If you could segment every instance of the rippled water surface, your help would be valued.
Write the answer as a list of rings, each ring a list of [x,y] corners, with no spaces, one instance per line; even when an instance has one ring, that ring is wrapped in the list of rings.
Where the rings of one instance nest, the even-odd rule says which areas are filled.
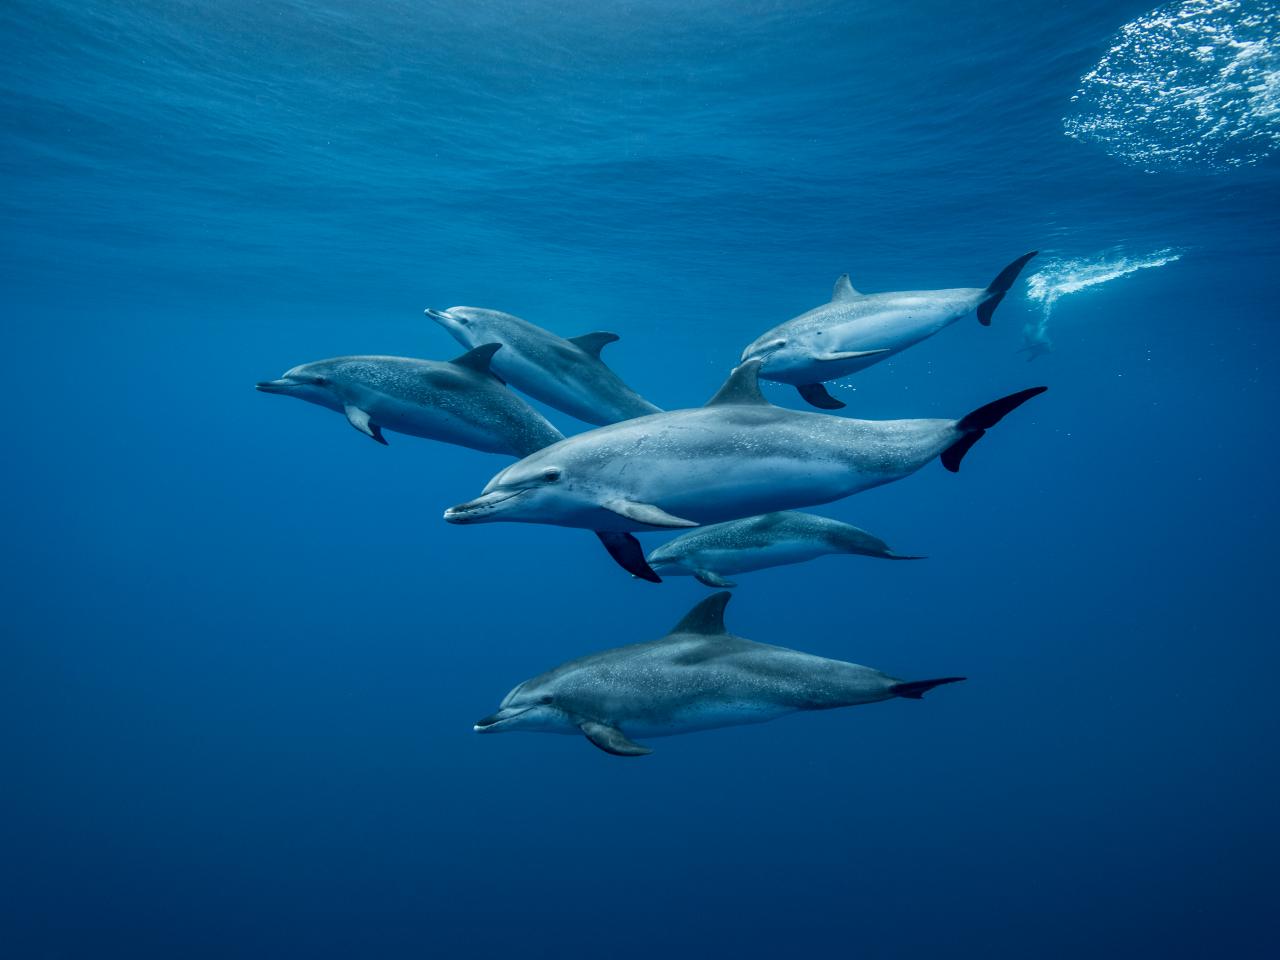
[[[1275,500],[1280,207],[1275,4],[1256,0],[1119,3],[736,3],[81,2],[14,0],[0,7],[0,263],[8,364],[3,676],[1,831],[8,866],[0,922],[5,957],[894,957],[1267,956],[1276,885]],[[321,408],[255,392],[252,385],[307,361],[354,353],[450,359],[460,348],[421,311],[464,303],[507,310],[564,335],[616,331],[603,356],[631,385],[666,409],[703,403],[759,333],[826,300],[839,273],[865,292],[982,286],[1027,250],[1040,250],[986,329],[971,318],[831,389],[857,418],[954,417],[1029,385],[1051,387],[983,439],[955,476],[940,468],[820,509],[927,561],[835,557],[742,576],[727,616],[735,633],[916,677],[968,676],[928,697],[654,741],[653,757],[612,759],[577,737],[477,736],[470,729],[517,682],[581,653],[660,636],[707,590],[687,577],[652,586],[627,577],[585,531],[511,524],[446,526],[441,511],[478,494],[505,458],[390,434],[383,448]],[[794,390],[769,385],[772,400],[797,407]],[[585,425],[546,410],[566,433]]]

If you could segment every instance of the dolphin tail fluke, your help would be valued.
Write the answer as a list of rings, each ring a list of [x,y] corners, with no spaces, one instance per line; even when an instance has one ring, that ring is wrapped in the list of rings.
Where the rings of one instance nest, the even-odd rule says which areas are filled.
[[[971,412],[957,422],[956,428],[963,435],[942,453],[941,458],[944,467],[951,472],[958,472],[960,463],[967,452],[985,434],[986,430],[995,425],[1006,415],[1030,399],[1046,391],[1048,387],[1040,386],[1023,390],[987,404]]]
[[[796,387],[799,394],[804,400],[813,406],[821,409],[832,410],[844,408],[846,404],[832,396],[821,382],[802,385]]]
[[[607,532],[596,531],[596,534],[612,558],[622,567],[635,577],[654,583],[663,582],[647,561],[643,549],[637,538],[629,533]]]
[[[966,677],[948,677],[936,679],[896,683],[890,687],[890,692],[897,697],[912,699],[922,699],[924,694],[936,687],[941,685],[964,681]]]
[[[977,307],[977,315],[980,323],[985,326],[989,326],[994,311],[1017,278],[1020,272],[1027,262],[1037,255],[1038,251],[1033,251],[1024,255],[1006,266],[987,288],[988,298]]]

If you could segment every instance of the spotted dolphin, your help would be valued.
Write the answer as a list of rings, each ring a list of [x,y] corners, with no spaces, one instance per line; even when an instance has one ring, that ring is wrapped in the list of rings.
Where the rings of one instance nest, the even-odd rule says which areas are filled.
[[[444,520],[454,523],[509,521],[577,527],[595,531],[616,561],[635,576],[659,582],[631,532],[696,526],[833,501],[908,476],[939,456],[947,469],[955,473],[968,450],[1009,412],[1048,388],[1034,387],[994,401],[957,420],[937,419],[865,421],[776,407],[765,400],[758,385],[759,359],[740,365],[705,407],[657,414],[585,432],[534,453],[495,475],[476,499],[447,509]]]
[[[599,358],[602,348],[620,337],[610,332],[593,332],[567,340],[511,314],[477,307],[457,306],[444,310],[428,309],[424,312],[464,345],[471,347],[490,342],[502,343],[504,349],[494,359],[494,370],[497,375],[526,394],[587,423],[603,425],[660,412],[658,408],[631,389]]]
[[[980,323],[990,326],[992,313],[1009,290],[1024,265],[1037,253],[1033,251],[1010,263],[988,287],[863,294],[853,288],[847,274],[837,279],[830,301],[769,330],[744,349],[741,360],[763,359],[761,378],[793,385],[807,402],[822,409],[839,409],[846,405],[830,395],[822,383],[851,375],[922,341],[976,310]]]
[[[801,563],[825,555],[858,555],[897,560],[922,558],[894,553],[884,541],[855,526],[833,519],[795,511],[781,511],[697,528],[664,543],[648,555],[647,562],[659,575],[690,575],[709,587],[730,588],[737,586],[727,576],[778,566]]]
[[[501,384],[490,372],[490,361],[500,345],[493,342],[476,348],[449,362],[382,356],[347,356],[294,366],[280,379],[258,383],[258,391],[295,397],[342,413],[356,430],[385,445],[384,429],[484,451],[522,457],[563,438],[561,433],[521,398]]]
[[[727,632],[722,614],[731,595],[724,591],[701,600],[664,638],[608,650],[572,660],[518,685],[505,698],[495,713],[474,723],[475,732],[487,734],[521,731],[582,735],[602,751],[619,756],[640,756],[653,752],[632,738],[645,739],[769,721],[791,713],[860,705],[896,698],[919,699],[934,687],[963,680],[962,676],[905,682],[868,667],[744,639]]]

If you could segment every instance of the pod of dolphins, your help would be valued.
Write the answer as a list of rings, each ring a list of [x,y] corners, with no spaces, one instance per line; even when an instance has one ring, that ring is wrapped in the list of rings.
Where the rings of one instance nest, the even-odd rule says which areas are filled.
[[[601,359],[602,348],[620,338],[598,331],[565,339],[511,314],[466,305],[425,311],[468,351],[448,362],[384,356],[352,356],[305,363],[256,389],[291,396],[340,412],[355,429],[383,445],[390,431],[519,458],[492,478],[477,497],[446,509],[443,519],[455,525],[506,521],[582,528],[594,532],[615,561],[635,577],[655,583],[668,576],[692,576],[709,587],[732,588],[729,576],[839,553],[906,560],[866,530],[795,509],[825,503],[904,478],[937,458],[953,473],[976,442],[1009,413],[1047,388],[1034,387],[1000,398],[955,419],[868,421],[775,406],[760,392],[760,379],[793,385],[808,404],[826,411],[845,407],[824,387],[910,347],[973,312],[986,325],[1034,251],[1010,263],[987,287],[863,294],[853,288],[847,275],[838,278],[830,301],[774,327],[749,344],[719,391],[703,407],[665,412],[631,389]],[[474,724],[478,733],[525,731],[579,734],[610,755],[639,756],[652,751],[632,740],[763,721],[796,711],[826,709],[896,698],[920,699],[927,690],[963,677],[904,682],[867,667],[746,640],[726,632],[723,616],[730,594],[722,591],[700,602],[664,638],[582,656],[516,686],[493,714]],[[511,388],[596,428],[566,437]],[[646,555],[634,533],[692,528]]]

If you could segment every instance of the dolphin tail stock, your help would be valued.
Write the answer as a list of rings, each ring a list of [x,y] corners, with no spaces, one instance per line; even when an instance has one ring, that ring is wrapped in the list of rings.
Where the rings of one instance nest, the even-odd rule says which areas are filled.
[[[611,557],[622,567],[637,578],[656,583],[662,583],[661,578],[648,563],[641,545],[636,537],[628,533],[594,531]]]
[[[971,412],[957,422],[956,428],[963,435],[940,454],[943,466],[951,472],[958,472],[960,463],[970,448],[985,435],[986,430],[995,425],[1006,415],[1030,399],[1046,391],[1046,385],[1022,390],[987,404]]]
[[[936,687],[941,685],[964,681],[966,677],[947,677],[935,679],[919,681],[900,682],[893,684],[890,688],[890,693],[897,697],[911,699],[922,699],[924,694]]]
[[[1032,251],[1015,260],[1003,269],[991,283],[986,292],[990,295],[977,308],[977,316],[981,324],[988,327],[991,323],[992,314],[1012,285],[1027,262],[1037,255],[1038,251]]]

